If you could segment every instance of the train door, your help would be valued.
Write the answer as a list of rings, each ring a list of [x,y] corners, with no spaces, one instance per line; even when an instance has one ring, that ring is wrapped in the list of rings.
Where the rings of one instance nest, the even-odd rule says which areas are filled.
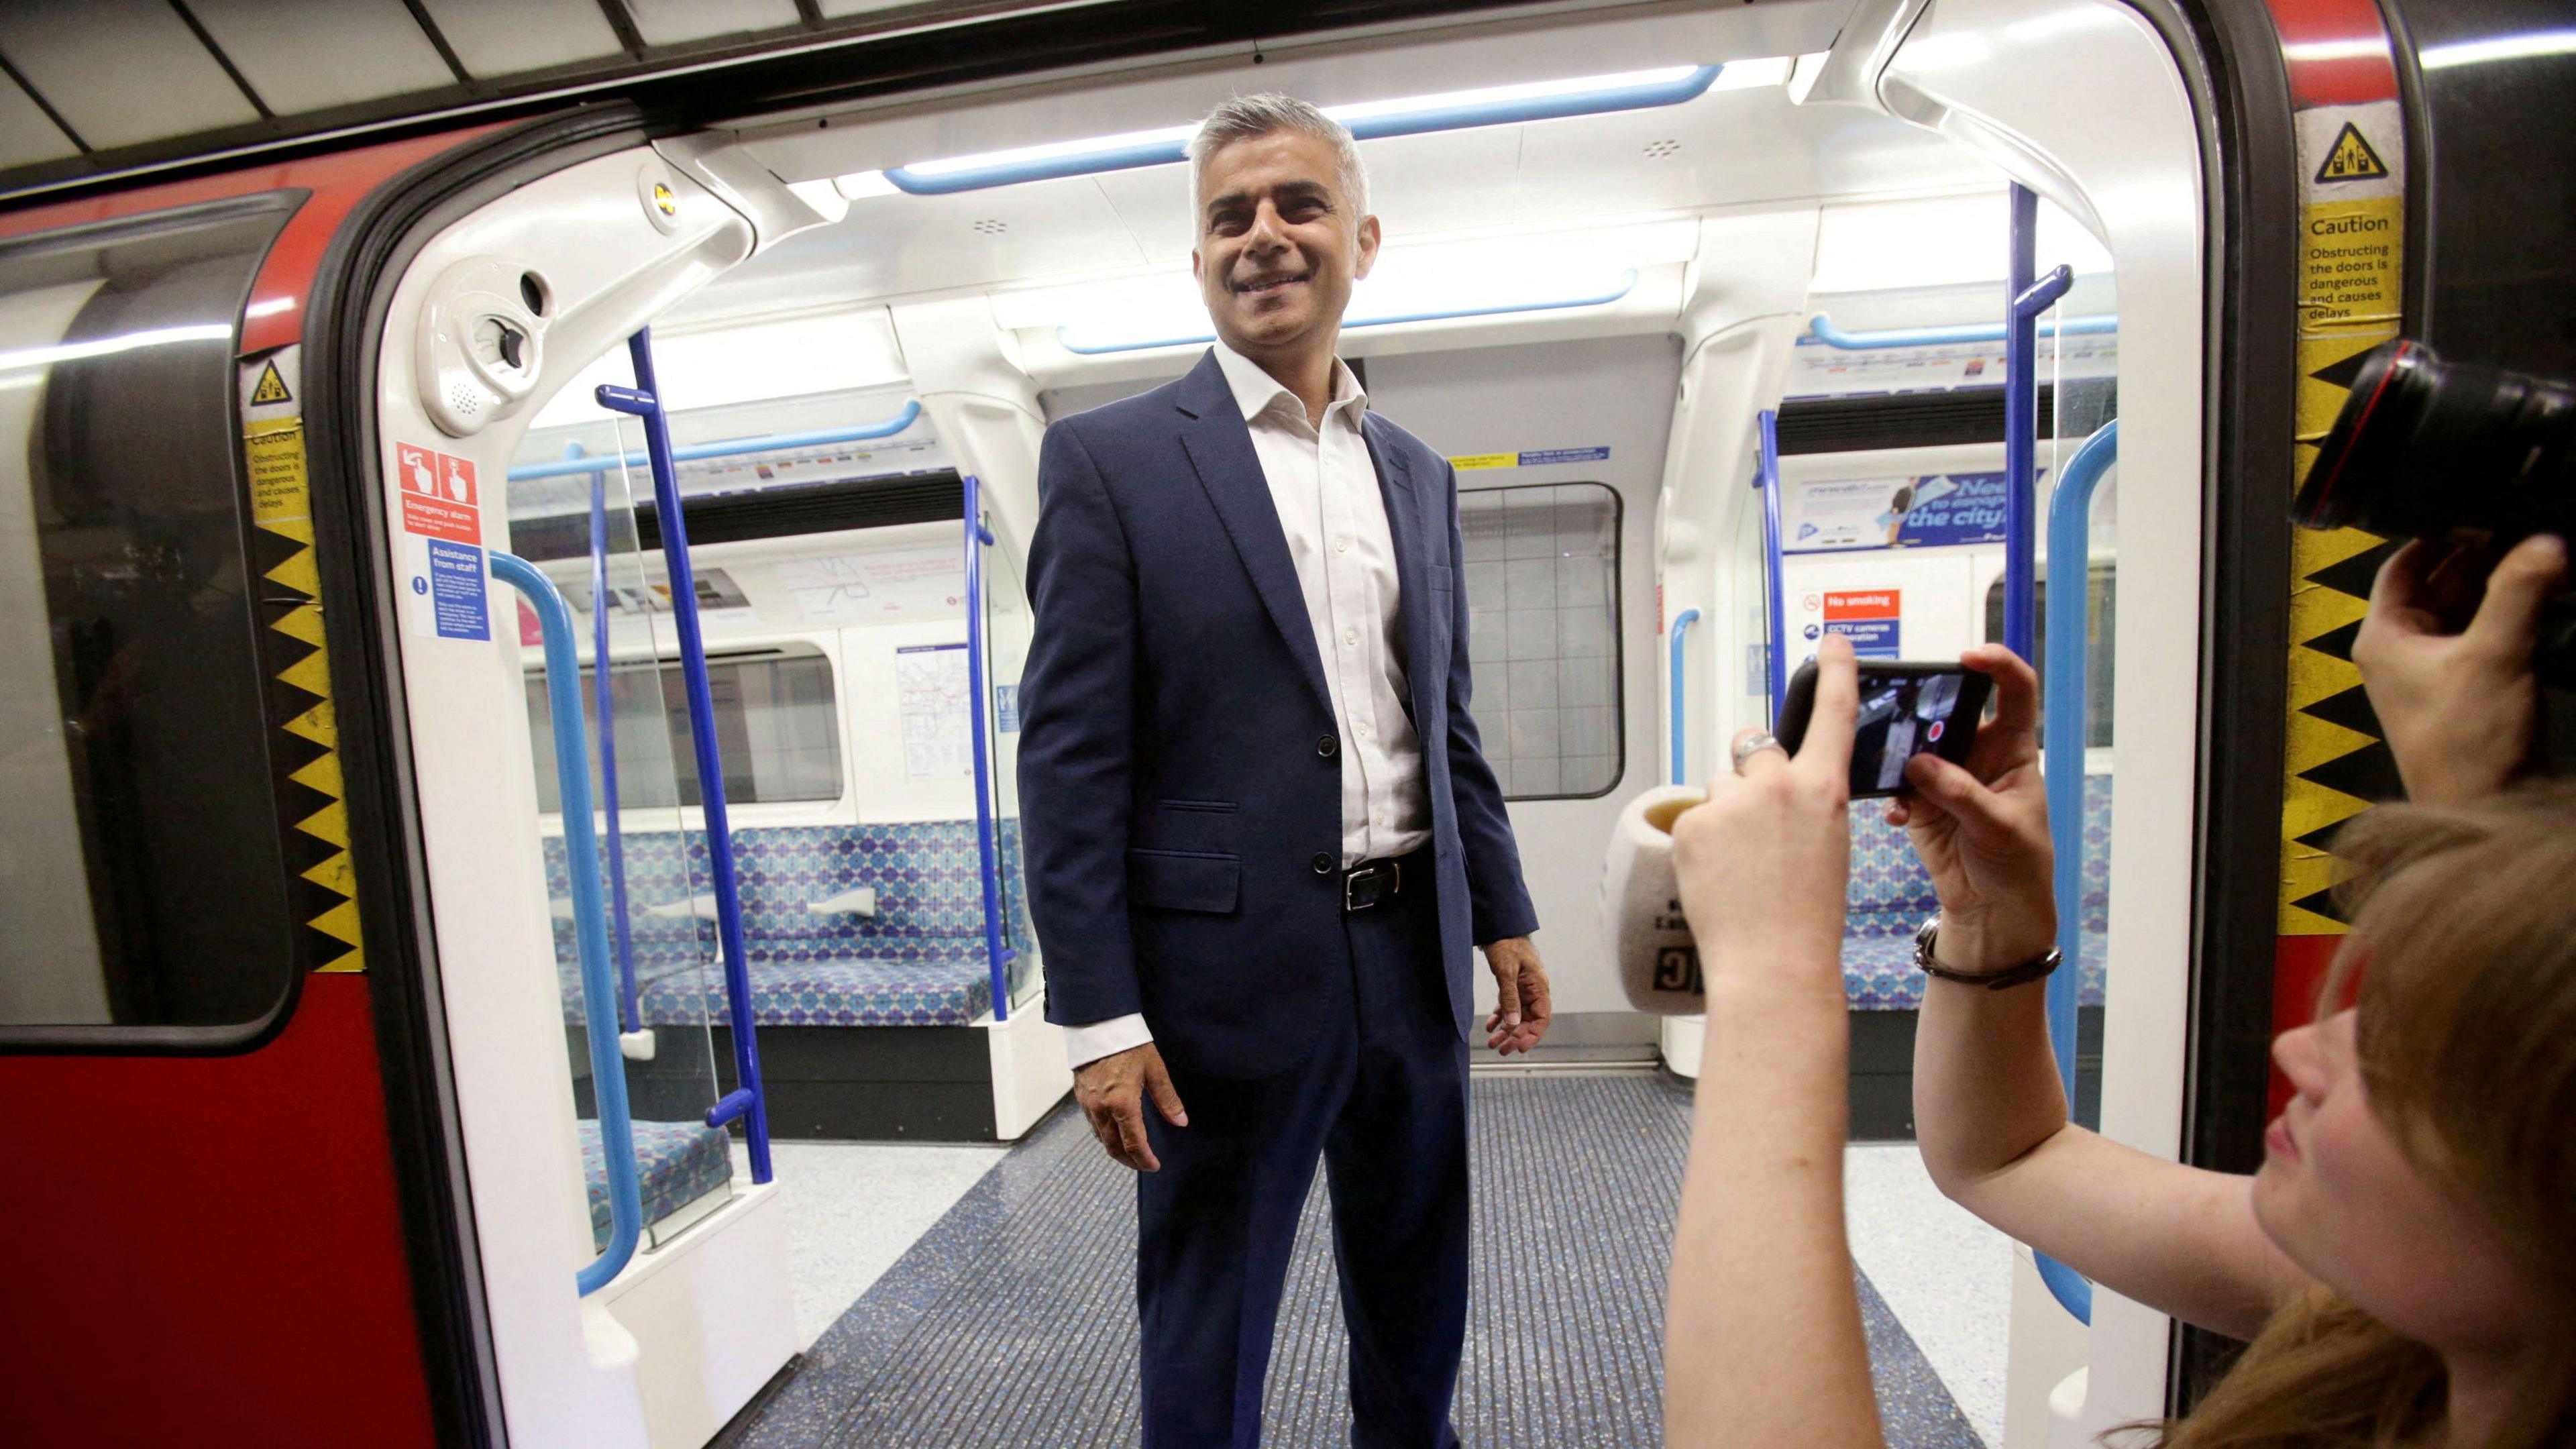
[[[514,481],[511,456],[529,409],[679,296],[752,250],[752,221],[644,148],[563,165],[423,238],[384,297],[372,406],[385,572],[399,598],[393,646],[426,890],[497,1372],[510,1436],[523,1442],[697,1445],[712,1436],[789,1360],[795,1346],[782,1217],[751,1069],[724,1090],[709,1029],[738,938],[711,920],[735,885],[720,872],[722,749],[689,749],[714,733],[695,622],[670,604],[684,552],[673,539],[667,571],[649,570],[634,527],[659,424],[596,427],[597,471]],[[513,556],[566,511],[584,521],[587,547],[548,573]],[[623,398],[633,407],[656,386],[641,344]],[[724,1123],[747,1123],[751,1161],[737,1173]]]

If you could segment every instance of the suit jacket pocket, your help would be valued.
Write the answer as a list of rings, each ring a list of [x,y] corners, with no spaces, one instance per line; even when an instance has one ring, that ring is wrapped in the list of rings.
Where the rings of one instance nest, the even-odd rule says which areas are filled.
[[[1238,855],[1147,849],[1127,850],[1128,887],[1131,904],[1163,909],[1219,914],[1234,912],[1239,902],[1241,867]]]

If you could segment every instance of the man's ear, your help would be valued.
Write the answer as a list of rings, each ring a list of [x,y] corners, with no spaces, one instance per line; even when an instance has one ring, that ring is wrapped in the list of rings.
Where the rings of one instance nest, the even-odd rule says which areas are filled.
[[[1194,280],[1203,280],[1203,260],[1200,250],[1194,246],[1190,253],[1191,270]]]
[[[1359,225],[1357,235],[1358,247],[1353,276],[1355,280],[1364,279],[1370,274],[1381,243],[1381,227],[1378,217],[1371,215],[1363,218]]]

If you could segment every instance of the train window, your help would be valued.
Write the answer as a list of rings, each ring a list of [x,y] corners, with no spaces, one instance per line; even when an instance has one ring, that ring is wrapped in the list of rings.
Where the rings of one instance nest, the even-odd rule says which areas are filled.
[[[2109,748],[2113,743],[2113,712],[2112,691],[2115,672],[2116,605],[2116,568],[2099,562],[2089,569],[2088,629],[2085,745],[2089,748]],[[2046,603],[2048,579],[2037,581],[2034,627],[2034,669],[2040,672],[2045,710]],[[1985,639],[1993,642],[2003,637],[2003,583],[1999,577],[1987,592],[1985,603]]]
[[[837,706],[829,660],[810,645],[709,658],[708,674],[729,805],[837,800],[843,788]],[[672,770],[640,769],[621,771],[622,804],[628,809],[700,805],[700,793],[682,669],[676,664],[639,663],[610,669],[614,726],[622,760],[672,760]],[[550,708],[536,672],[527,692],[541,811],[559,812]],[[593,710],[594,672],[584,668],[582,686],[585,712]],[[596,757],[591,762],[594,798],[602,798]]]
[[[254,523],[241,462],[233,339],[254,273],[298,198],[280,193],[41,235],[0,246],[0,1043],[45,1048],[230,1049],[257,1035],[289,997],[298,970],[349,954],[341,941],[323,958],[295,924],[323,913],[296,874],[347,861],[342,848],[293,833],[330,800],[287,778],[329,752],[278,730],[313,699],[273,680],[316,651],[272,629],[310,595],[263,581],[302,546]]]
[[[1461,491],[1459,496],[1474,678],[1473,712],[1482,732],[1485,753],[1510,799],[1586,797],[1604,794],[1618,783],[1624,768],[1618,599],[1620,503],[1614,490],[1596,482]]]

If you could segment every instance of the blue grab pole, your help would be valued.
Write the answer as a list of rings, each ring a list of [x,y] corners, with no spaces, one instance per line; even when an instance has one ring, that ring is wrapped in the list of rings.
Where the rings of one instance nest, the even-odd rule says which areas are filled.
[[[1669,631],[1671,782],[1676,785],[1686,784],[1687,765],[1685,743],[1686,705],[1684,640],[1689,627],[1700,618],[1700,610],[1687,609],[1674,619]]]
[[[2036,616],[2035,511],[2037,378],[2036,373],[2037,319],[2073,285],[2071,269],[2062,265],[2036,280],[2037,193],[2016,183],[2010,189],[2010,252],[2007,288],[2007,347],[2005,373],[2007,498],[2004,588],[2004,644],[2025,661],[2033,657]],[[2044,1254],[2034,1254],[2039,1273],[2059,1303],[2078,1320],[2090,1324],[2091,1291],[2080,1275]],[[2082,596],[2085,545],[2079,541],[2075,595]],[[2073,1070],[2072,1031],[2060,1058],[2061,1074]],[[2080,820],[2081,765],[2078,761],[2074,797]],[[2064,714],[2052,692],[2049,716]],[[2050,675],[2053,692],[2062,682],[2061,676]],[[2067,928],[2061,911],[2061,935]]]
[[[1757,485],[1762,493],[1764,513],[1764,544],[1766,556],[1767,625],[1765,667],[1772,723],[1776,728],[1785,700],[1786,678],[1785,658],[1784,583],[1777,417],[1776,410],[1764,409],[1757,414]]]
[[[614,736],[614,706],[611,688],[608,610],[607,538],[604,471],[592,472],[590,531],[594,646],[593,694],[608,848],[607,857],[619,994],[618,1003],[621,1030],[632,1033],[640,1028],[638,989],[634,970],[629,902],[622,850],[622,802]],[[579,442],[568,445],[568,457],[582,456]]]
[[[709,853],[739,1089],[710,1108],[707,1124],[720,1127],[737,1116],[743,1121],[754,1183],[764,1184],[774,1179],[766,1114],[720,753],[681,498],[678,491],[666,418],[659,401],[648,326],[628,339],[636,388],[601,385],[594,394],[603,407],[639,417],[645,429],[693,739]]]
[[[967,616],[971,743],[973,748],[980,898],[995,1021],[1008,1021],[1010,997],[998,899],[1001,877],[998,858],[986,715],[987,696],[981,557],[994,538],[981,521],[980,480],[971,474],[963,479],[965,598]]]
[[[611,1003],[612,988],[579,683],[579,667],[570,610],[553,583],[527,561],[497,550],[490,555],[490,572],[526,597],[541,626],[574,915],[585,1024],[606,1174],[612,1229],[608,1248],[576,1274],[577,1293],[586,1296],[613,1280],[631,1259],[642,1234],[642,1207],[627,1086]]]

